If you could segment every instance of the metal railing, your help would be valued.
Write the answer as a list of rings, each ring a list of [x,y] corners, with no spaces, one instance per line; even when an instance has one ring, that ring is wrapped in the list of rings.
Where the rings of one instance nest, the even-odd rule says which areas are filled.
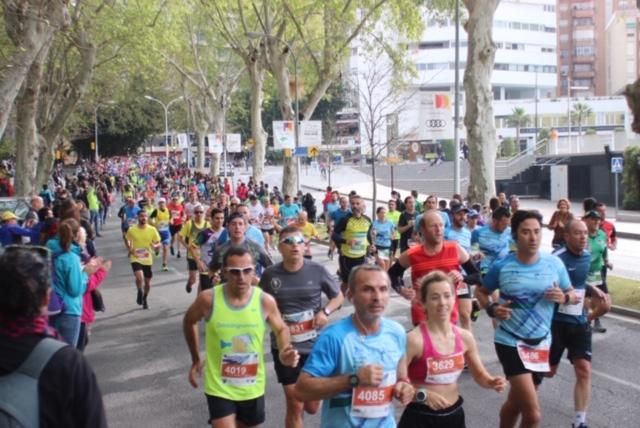
[[[495,175],[496,180],[504,180],[509,179],[522,172],[534,164],[537,156],[541,155],[544,150],[547,147],[548,139],[544,139],[539,141],[533,149],[526,149],[508,159],[500,159],[496,160]]]

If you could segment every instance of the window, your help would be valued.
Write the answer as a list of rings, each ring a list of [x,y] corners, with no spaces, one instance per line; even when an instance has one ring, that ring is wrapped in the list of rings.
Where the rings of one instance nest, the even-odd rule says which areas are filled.
[[[577,72],[588,72],[593,70],[593,68],[592,64],[574,64],[574,71]]]
[[[569,58],[570,56],[570,51],[565,49],[561,50],[560,51],[560,58]]]
[[[593,56],[594,54],[594,47],[592,46],[579,46],[575,48],[575,56]]]
[[[419,49],[423,50],[428,49],[438,49],[449,48],[449,41],[435,41],[433,42],[420,42],[419,45]]]
[[[427,69],[427,64],[423,63],[418,63],[417,62],[416,67],[418,71],[423,71]]]
[[[549,27],[545,26],[544,28],[544,32],[550,33],[554,33],[556,32],[556,28],[554,27]]]
[[[566,19],[562,19],[558,21],[558,26],[561,27],[567,27],[569,25],[569,21]]]
[[[591,30],[576,30],[573,35],[574,39],[577,40],[589,40],[594,38],[594,31],[590,29]]]
[[[543,5],[543,11],[548,12],[555,12],[555,5]]]

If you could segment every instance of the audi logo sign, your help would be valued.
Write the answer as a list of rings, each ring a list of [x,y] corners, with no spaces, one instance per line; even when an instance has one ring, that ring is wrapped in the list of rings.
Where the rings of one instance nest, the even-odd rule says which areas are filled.
[[[447,122],[445,120],[437,119],[430,119],[425,121],[425,125],[429,128],[444,128],[447,126]]]

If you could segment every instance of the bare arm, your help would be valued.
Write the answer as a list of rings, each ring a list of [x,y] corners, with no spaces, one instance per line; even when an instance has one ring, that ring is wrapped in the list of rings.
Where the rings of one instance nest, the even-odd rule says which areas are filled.
[[[314,377],[303,371],[299,375],[295,388],[295,393],[297,398],[302,401],[310,401],[326,399],[348,390],[352,388],[349,380],[350,374],[328,377]]]
[[[288,327],[283,320],[278,308],[275,300],[271,295],[264,293],[262,295],[262,303],[267,320],[272,330],[275,335],[279,352],[279,357],[282,364],[291,367],[296,367],[299,360],[299,356],[297,350],[291,345],[289,328]]]
[[[194,388],[198,387],[197,378],[201,373],[201,363],[199,353],[199,345],[198,322],[207,316],[212,306],[213,296],[211,290],[205,290],[199,294],[195,301],[189,308],[185,314],[183,321],[183,333],[189,349],[192,361],[192,365],[189,374],[189,381]]]
[[[499,392],[503,390],[506,385],[506,380],[500,376],[493,376],[487,371],[480,358],[476,342],[472,334],[465,330],[461,330],[462,338],[466,349],[465,354],[465,359],[468,365],[473,378],[476,383],[484,388],[493,389]]]

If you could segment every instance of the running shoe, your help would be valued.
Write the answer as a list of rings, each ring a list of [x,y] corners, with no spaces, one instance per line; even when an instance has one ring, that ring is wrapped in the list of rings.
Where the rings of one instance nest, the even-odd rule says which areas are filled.
[[[138,289],[137,291],[137,295],[136,302],[138,305],[142,305],[143,303],[143,293],[141,289]]]
[[[578,425],[572,424],[572,428],[588,428],[586,424],[584,423],[582,423]]]
[[[479,303],[477,299],[473,299],[472,302],[472,311],[470,317],[471,321],[474,322],[478,319],[481,309]]]
[[[175,251],[173,246],[170,247],[170,252],[173,257],[175,255]]]
[[[163,264],[162,267],[162,271],[166,271],[165,272],[169,270],[168,266],[165,264]]]
[[[177,252],[177,258],[181,258],[181,254],[179,249]]]
[[[600,319],[596,319],[594,322],[593,329],[594,332],[601,333],[606,333],[607,329],[602,325]]]
[[[149,309],[148,303],[147,301],[147,297],[145,296],[144,295],[143,302],[143,309]]]

